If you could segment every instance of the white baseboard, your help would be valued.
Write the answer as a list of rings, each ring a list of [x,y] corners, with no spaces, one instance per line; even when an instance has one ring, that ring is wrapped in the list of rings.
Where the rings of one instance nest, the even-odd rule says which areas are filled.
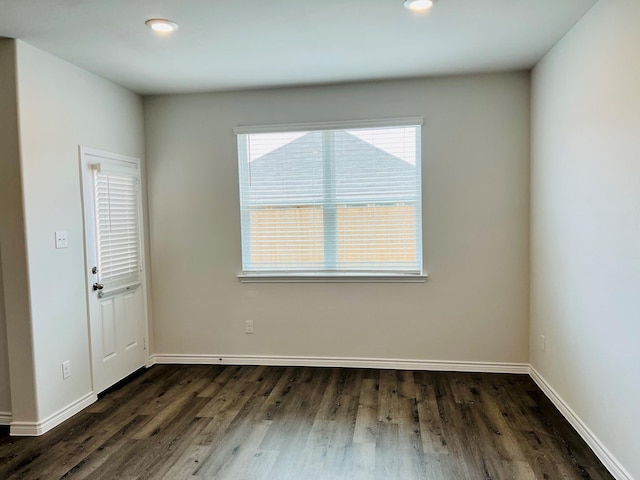
[[[532,365],[529,372],[531,377],[540,388],[594,452],[603,464],[617,480],[633,480],[633,477],[627,471],[606,447],[578,416],[571,408],[540,374]]]
[[[12,418],[12,413],[10,412],[6,412],[0,411],[0,425],[5,426],[10,425]]]
[[[97,400],[97,395],[92,392],[88,394],[58,411],[40,422],[22,422],[12,421],[10,424],[10,434],[16,436],[38,436],[43,434],[55,427],[93,403]]]
[[[238,365],[293,366],[320,367],[333,367],[414,370],[445,371],[481,373],[504,373],[529,374],[529,365],[524,363],[465,362],[455,361],[367,358],[343,357],[250,356],[232,355],[192,355],[158,354],[150,358],[150,364],[205,364]]]

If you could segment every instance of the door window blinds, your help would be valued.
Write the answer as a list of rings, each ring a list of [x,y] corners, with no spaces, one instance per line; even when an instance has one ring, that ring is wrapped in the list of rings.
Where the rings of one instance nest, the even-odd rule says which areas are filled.
[[[381,274],[422,275],[422,260],[420,124],[411,122],[403,125],[377,125],[373,127],[323,128],[269,132],[244,132],[238,132],[243,268],[244,274],[283,274],[370,275]]]
[[[135,283],[139,281],[140,269],[140,253],[138,189],[139,178],[135,170],[130,174],[125,171],[117,172],[100,171],[99,167],[94,169],[96,221],[98,252],[98,271],[99,281],[104,284],[106,288]]]

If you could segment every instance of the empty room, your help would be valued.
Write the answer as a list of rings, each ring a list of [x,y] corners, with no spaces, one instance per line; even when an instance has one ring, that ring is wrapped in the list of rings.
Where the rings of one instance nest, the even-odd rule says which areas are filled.
[[[636,0],[325,0],[197,0],[0,0],[0,479],[216,479],[257,480],[640,479],[640,2]]]

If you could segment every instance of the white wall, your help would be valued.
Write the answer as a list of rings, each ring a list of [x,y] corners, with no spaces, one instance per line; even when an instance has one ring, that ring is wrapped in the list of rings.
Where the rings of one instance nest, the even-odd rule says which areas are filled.
[[[5,328],[7,338],[0,345],[8,347],[0,357],[13,360],[8,365],[10,373],[10,385],[2,390],[4,408],[13,407],[3,411],[7,414],[10,410],[15,418],[37,419],[37,406],[35,396],[35,384],[27,273],[22,189],[18,130],[16,68],[16,41],[8,39],[0,39],[0,244],[2,287],[2,309],[0,327]],[[6,400],[9,394],[14,399],[13,403]],[[6,372],[2,377],[7,380]]]
[[[155,352],[161,354],[205,354],[391,358],[528,363],[529,223],[529,74],[515,73],[307,88],[145,97],[145,121],[149,187]],[[241,269],[236,140],[231,131],[235,125],[308,122],[397,117],[423,115],[424,255],[428,284],[240,284],[236,278]],[[255,335],[244,334],[244,320],[255,321]]]
[[[531,349],[532,364],[634,478],[640,478],[638,427],[640,423],[640,56],[640,3],[636,0],[601,0],[540,63],[533,72],[532,159],[532,252]],[[543,333],[546,337],[546,350],[541,352],[539,340]]]
[[[142,101],[139,96],[18,40],[17,44],[18,94],[22,178],[24,202],[31,319],[37,398],[37,416],[40,421],[82,397],[91,391],[83,238],[83,221],[81,201],[78,146],[82,145],[142,158],[144,151]],[[54,235],[55,230],[67,230],[69,248],[55,250]],[[61,365],[64,360],[71,360],[72,377],[63,381]],[[13,418],[18,421],[32,421],[32,418]],[[17,404],[15,394],[12,403]]]
[[[16,128],[17,120],[15,116],[16,107],[15,78],[15,55],[12,41],[0,39],[0,173],[3,177],[7,174],[5,170],[8,157],[17,156],[17,132]],[[2,233],[0,233],[0,424],[7,423],[6,417],[11,411],[10,384],[9,376],[8,349],[6,329],[2,261]],[[0,217],[4,217],[4,205],[9,200],[0,192]],[[0,232],[5,228],[4,221],[0,220]],[[4,183],[0,180],[0,187],[4,187]]]
[[[4,294],[1,259],[1,244],[0,246],[0,424],[7,423],[7,419],[1,417],[8,417],[11,412],[10,378],[9,373],[8,348],[6,330],[6,323],[4,309]]]

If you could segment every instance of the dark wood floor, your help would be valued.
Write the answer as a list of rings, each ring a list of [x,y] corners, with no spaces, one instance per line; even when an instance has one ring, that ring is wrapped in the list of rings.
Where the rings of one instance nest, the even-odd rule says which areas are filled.
[[[121,387],[110,392],[93,405],[44,436],[33,438],[15,438],[0,433],[0,479],[7,479],[253,479],[381,479],[612,479],[591,451],[526,375],[440,373],[384,370],[211,366],[156,366]]]

